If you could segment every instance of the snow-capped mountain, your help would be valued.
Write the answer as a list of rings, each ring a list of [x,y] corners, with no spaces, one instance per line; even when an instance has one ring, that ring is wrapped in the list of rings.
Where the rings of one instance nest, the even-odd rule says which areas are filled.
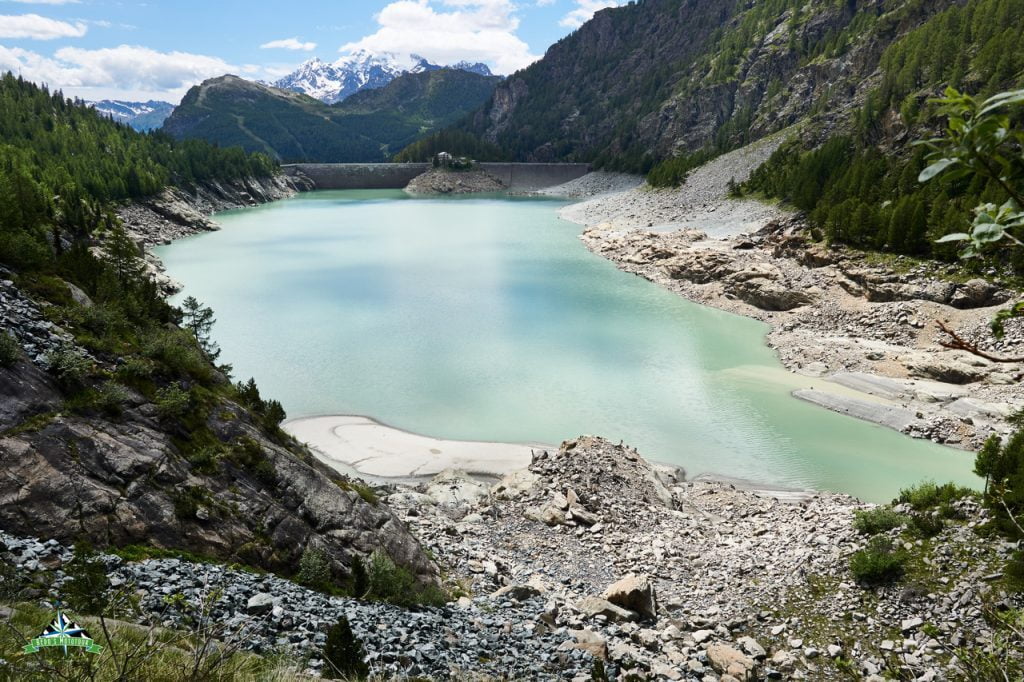
[[[302,93],[330,104],[336,103],[361,90],[381,88],[403,73],[417,73],[445,68],[416,55],[373,54],[366,51],[358,51],[330,63],[314,58],[303,63],[296,71],[271,84],[276,87]],[[488,76],[492,74],[486,64],[460,62],[450,67]]]
[[[159,128],[175,108],[172,104],[161,101],[134,102],[115,100],[104,100],[96,102],[87,103],[101,113],[119,122],[126,123],[136,130],[143,131]]]

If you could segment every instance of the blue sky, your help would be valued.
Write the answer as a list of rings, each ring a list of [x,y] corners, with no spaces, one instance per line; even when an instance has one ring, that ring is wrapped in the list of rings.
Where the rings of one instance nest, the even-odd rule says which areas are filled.
[[[86,99],[162,99],[176,103],[190,86],[206,78],[229,72],[255,79],[274,80],[314,55],[330,62],[355,49],[402,54],[415,52],[435,62],[484,61],[498,73],[507,74],[542,56],[546,48],[589,18],[596,9],[623,3],[619,0],[302,0],[298,2],[244,2],[240,0],[148,0],[0,0],[0,68]]]

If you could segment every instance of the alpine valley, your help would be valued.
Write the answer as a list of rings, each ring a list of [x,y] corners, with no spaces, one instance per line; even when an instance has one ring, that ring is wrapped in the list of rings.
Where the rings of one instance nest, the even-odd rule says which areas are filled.
[[[0,680],[204,680],[573,680],[1010,682],[1024,673],[1024,0],[658,0],[606,1],[402,0],[378,4],[310,1],[286,17],[272,3],[250,3],[226,24],[222,6],[41,2],[0,15],[0,189]],[[332,62],[296,59],[328,43],[346,55]]]

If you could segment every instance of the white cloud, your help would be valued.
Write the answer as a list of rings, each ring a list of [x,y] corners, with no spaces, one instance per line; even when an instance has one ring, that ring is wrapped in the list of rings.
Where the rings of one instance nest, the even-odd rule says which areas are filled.
[[[58,49],[52,58],[27,50],[0,46],[0,72],[9,70],[30,80],[64,90],[66,94],[92,99],[115,97],[126,99],[159,98],[177,102],[189,87],[205,79],[227,73],[255,73],[259,68],[252,66],[235,66],[215,57],[184,52],[160,52],[141,46],[122,45],[117,47],[91,50],[71,47]]]
[[[498,73],[510,73],[528,65],[540,57],[531,53],[528,45],[515,34],[520,22],[515,14],[516,4],[510,0],[397,0],[384,7],[376,16],[379,28],[375,33],[341,47],[341,51],[350,52],[363,49],[374,53],[417,54],[437,63],[453,63],[461,60],[486,62]]]
[[[54,5],[79,4],[81,0],[6,0],[4,1],[25,4]]]
[[[590,20],[595,12],[605,8],[618,6],[622,3],[617,0],[576,0],[577,8],[571,11],[564,16],[559,23],[562,26],[575,29]]]
[[[11,39],[23,39],[46,40],[61,38],[83,37],[87,31],[86,23],[78,22],[73,24],[41,16],[37,14],[25,14],[23,15],[0,15],[0,38]]]
[[[260,49],[284,49],[302,51],[312,51],[317,47],[317,43],[313,42],[303,42],[295,37],[290,38],[275,40],[260,45]]]

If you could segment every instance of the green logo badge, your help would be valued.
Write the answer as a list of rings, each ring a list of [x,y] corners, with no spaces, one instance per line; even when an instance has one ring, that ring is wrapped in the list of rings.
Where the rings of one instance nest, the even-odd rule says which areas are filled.
[[[23,647],[23,653],[37,653],[41,648],[52,647],[62,647],[66,656],[69,647],[81,648],[90,653],[97,654],[101,652],[103,647],[95,643],[86,630],[67,618],[58,606],[57,614],[49,626],[37,637],[33,639]]]

